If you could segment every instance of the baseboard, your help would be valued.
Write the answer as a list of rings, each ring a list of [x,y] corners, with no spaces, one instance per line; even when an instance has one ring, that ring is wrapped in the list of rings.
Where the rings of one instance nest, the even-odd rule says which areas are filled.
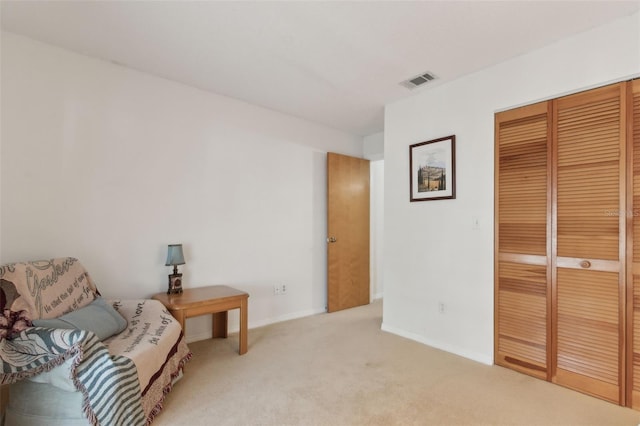
[[[249,328],[257,328],[272,324],[290,320],[314,315],[327,312],[325,308],[319,308],[317,309],[310,309],[308,310],[295,312],[275,317],[249,323]]]
[[[311,310],[300,311],[262,320],[250,322],[248,326],[249,330],[277,323],[294,319],[301,318],[326,312],[326,309],[309,309]],[[186,342],[189,343],[212,338],[212,331],[210,330],[205,332],[192,335],[187,334],[186,338]],[[239,330],[239,325],[229,328],[228,333],[237,333]]]
[[[487,355],[459,348],[452,345],[428,339],[418,334],[405,331],[389,325],[382,323],[381,330],[424,344],[431,347],[464,357],[483,364],[489,365],[493,365],[493,358]]]

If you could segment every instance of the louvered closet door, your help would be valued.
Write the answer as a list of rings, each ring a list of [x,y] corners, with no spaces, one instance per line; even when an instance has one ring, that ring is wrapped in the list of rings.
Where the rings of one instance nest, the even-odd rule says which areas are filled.
[[[550,168],[548,139],[550,135],[548,123],[550,103],[545,102],[496,114],[496,165],[495,196],[496,210],[495,321],[495,363],[545,379],[550,378],[548,349],[550,340],[550,324],[548,320],[550,306],[549,263],[550,247],[547,237],[550,227],[547,219],[550,215],[550,183],[548,177]]]
[[[624,294],[625,212],[626,208],[625,181],[624,84],[618,84],[554,100],[554,139],[556,150],[555,178],[557,187],[554,197],[557,208],[554,225],[557,241],[554,275],[554,300],[553,319],[555,358],[554,382],[619,403],[624,403]]]
[[[632,376],[629,385],[631,397],[627,400],[627,405],[631,405],[635,409],[640,409],[640,80],[635,80],[629,83],[628,95],[629,101],[628,106],[630,110],[627,115],[630,122],[632,154],[631,179],[632,204],[628,208],[632,222],[632,233],[631,246],[629,250],[632,255],[627,270],[627,282],[629,288],[627,294],[629,303],[627,305],[632,313],[631,318],[630,331],[627,335],[631,350],[629,362],[627,364]]]

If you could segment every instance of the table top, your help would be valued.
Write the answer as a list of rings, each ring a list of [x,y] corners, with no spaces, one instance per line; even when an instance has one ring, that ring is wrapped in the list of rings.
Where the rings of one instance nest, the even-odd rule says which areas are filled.
[[[245,298],[249,297],[248,293],[223,285],[210,286],[195,288],[183,289],[183,293],[171,294],[161,293],[155,294],[152,298],[160,301],[167,307],[171,309],[184,309],[217,301],[222,301],[226,299]]]

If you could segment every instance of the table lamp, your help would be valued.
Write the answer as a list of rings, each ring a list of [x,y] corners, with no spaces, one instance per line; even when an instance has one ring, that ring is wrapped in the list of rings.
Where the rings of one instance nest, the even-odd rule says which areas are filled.
[[[170,244],[168,247],[168,253],[166,262],[166,266],[174,266],[173,273],[168,276],[169,280],[167,295],[168,294],[182,293],[182,274],[178,272],[177,266],[185,264],[185,262],[182,248],[182,244]]]

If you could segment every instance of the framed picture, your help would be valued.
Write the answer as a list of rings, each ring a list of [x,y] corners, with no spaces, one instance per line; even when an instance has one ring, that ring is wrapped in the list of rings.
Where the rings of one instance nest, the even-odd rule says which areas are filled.
[[[410,145],[410,202],[446,199],[455,199],[455,135],[452,135],[428,141]]]
[[[179,273],[177,274],[173,274],[169,275],[169,284],[167,294],[171,294],[182,293],[182,275],[183,274]]]

